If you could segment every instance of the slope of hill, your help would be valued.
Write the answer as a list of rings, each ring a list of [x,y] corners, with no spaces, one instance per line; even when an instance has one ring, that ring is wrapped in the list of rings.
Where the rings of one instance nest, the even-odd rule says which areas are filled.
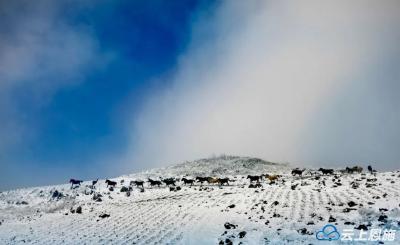
[[[376,228],[398,230],[400,217],[400,172],[389,172],[372,174],[366,173],[360,174],[310,175],[299,177],[291,176],[287,165],[275,164],[252,158],[221,157],[212,159],[204,159],[113,179],[118,182],[117,187],[111,191],[101,179],[93,189],[90,182],[85,182],[79,187],[72,189],[69,184],[21,189],[0,193],[0,244],[34,243],[39,244],[210,244],[240,244],[283,244],[287,243],[306,244],[318,244],[315,234],[326,224],[334,224],[341,233],[345,229],[359,228],[364,226],[368,229]],[[132,191],[122,192],[131,180],[160,177],[180,176],[184,175],[193,178],[198,175],[227,176],[232,180],[228,186],[196,183],[192,186],[177,182],[181,189],[173,191],[164,185],[151,187],[146,182],[142,193],[141,188],[133,187]],[[245,175],[258,172],[276,172],[283,176],[275,183],[262,179],[260,188],[249,188],[249,181]],[[360,230],[355,229],[355,237]]]
[[[257,158],[233,156],[229,156],[223,155],[223,156],[201,159],[194,161],[182,163],[159,169],[154,169],[144,172],[145,174],[154,175],[162,175],[169,174],[172,176],[181,176],[185,175],[196,176],[224,176],[241,174],[242,175],[257,175],[265,173],[278,173],[286,171],[290,168],[288,164],[283,164],[270,162]]]

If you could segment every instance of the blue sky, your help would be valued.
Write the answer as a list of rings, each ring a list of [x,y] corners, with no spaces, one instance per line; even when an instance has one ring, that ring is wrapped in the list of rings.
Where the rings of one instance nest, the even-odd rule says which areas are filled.
[[[65,154],[82,159],[91,155],[91,149],[97,150],[106,144],[108,148],[119,148],[124,147],[124,130],[113,124],[113,115],[126,99],[133,99],[135,103],[139,105],[143,97],[155,87],[165,86],[161,83],[156,85],[151,84],[153,77],[166,73],[174,67],[178,55],[184,50],[189,38],[191,17],[200,3],[196,1],[178,2],[174,4],[167,4],[163,1],[146,2],[142,1],[121,1],[75,12],[75,7],[71,5],[70,16],[64,16],[73,26],[84,25],[91,29],[92,35],[99,46],[101,52],[112,52],[112,58],[100,69],[95,68],[85,72],[85,78],[79,85],[57,91],[51,102],[37,112],[41,114],[40,131],[40,140],[33,147],[35,153],[39,153],[46,162]],[[135,113],[134,108],[130,108],[130,113]]]
[[[288,162],[303,166],[323,166],[372,165],[378,170],[398,169],[400,137],[400,82],[400,28],[400,5],[398,1],[311,1],[303,2],[250,0],[246,1],[212,1],[206,0],[160,1],[63,0],[59,1],[0,0],[0,180],[0,190],[25,186],[62,183],[72,177],[86,180],[116,176],[155,167],[221,154],[253,156],[276,162]]]
[[[4,95],[0,105],[0,116],[10,126],[1,128],[0,161],[2,166],[2,188],[31,184],[43,184],[56,181],[56,177],[42,179],[40,172],[52,171],[65,172],[62,177],[77,172],[67,169],[80,169],[95,168],[95,162],[99,152],[112,152],[116,154],[126,151],[127,139],[126,128],[121,121],[124,114],[135,115],[137,109],[148,94],[167,85],[169,80],[155,79],[167,75],[175,68],[179,55],[186,49],[191,37],[191,25],[196,20],[198,13],[211,10],[211,2],[202,0],[168,2],[160,1],[40,1],[36,4],[29,1],[0,1],[0,36],[4,41],[0,43],[0,51],[27,48],[15,57],[4,54],[0,63],[6,65],[2,73]],[[13,179],[18,173],[29,172],[33,169],[38,178],[30,175],[18,182]],[[9,72],[7,68],[12,71],[16,70],[22,73],[32,72],[38,75],[22,75]],[[8,137],[11,131],[18,131]],[[27,63],[16,61],[25,59]],[[74,50],[69,56],[70,49]]]

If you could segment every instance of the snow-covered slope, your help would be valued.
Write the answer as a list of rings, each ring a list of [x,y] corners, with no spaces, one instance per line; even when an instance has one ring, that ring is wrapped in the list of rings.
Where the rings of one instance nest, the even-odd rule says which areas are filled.
[[[326,224],[335,224],[339,231],[364,225],[368,228],[384,228],[398,230],[400,217],[400,172],[350,174],[294,177],[290,175],[289,166],[270,163],[252,158],[221,157],[184,163],[163,169],[158,169],[112,179],[118,182],[117,186],[112,192],[107,188],[103,180],[99,180],[95,189],[90,188],[91,182],[83,182],[80,188],[71,189],[69,184],[54,186],[29,188],[4,192],[0,193],[0,244],[31,243],[44,244],[213,244],[234,242],[232,244],[280,244],[291,243],[318,244],[315,234]],[[135,186],[128,197],[120,188],[129,186],[131,180],[186,175],[192,178],[198,176],[209,176],[228,177],[233,180],[228,187],[214,184],[187,186],[180,182],[176,183],[182,190],[172,191],[167,187],[150,187],[146,182],[144,192]],[[281,179],[274,184],[270,184],[268,179],[261,181],[262,188],[250,188],[246,174],[277,173],[282,175]],[[75,212],[81,206],[82,213]]]
[[[257,158],[233,156],[228,156],[224,155],[222,156],[202,159],[190,162],[186,162],[159,169],[154,169],[144,172],[145,174],[154,175],[160,175],[164,176],[168,174],[172,176],[182,176],[186,175],[193,176],[224,176],[241,174],[242,175],[257,175],[265,173],[280,173],[289,170],[289,164],[281,164],[270,162]]]

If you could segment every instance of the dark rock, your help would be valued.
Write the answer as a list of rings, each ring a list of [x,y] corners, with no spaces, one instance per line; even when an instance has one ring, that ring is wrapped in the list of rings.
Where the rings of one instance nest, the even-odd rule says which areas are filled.
[[[225,239],[225,244],[228,245],[233,245],[233,243],[230,239],[226,238],[228,239]]]
[[[81,206],[77,207],[76,212],[76,213],[81,214],[82,214],[82,208]]]
[[[260,188],[263,186],[259,183],[255,183],[257,184],[251,184],[247,187],[250,188]]]
[[[97,202],[101,202],[102,201],[101,197],[103,196],[99,193],[95,193],[92,198],[94,200]]]
[[[388,216],[386,215],[380,215],[378,219],[378,221],[383,222],[385,222],[386,224]]]
[[[276,213],[274,213],[272,217],[281,217],[281,215]]]
[[[348,206],[351,207],[353,207],[357,205],[358,204],[353,201],[349,201],[351,202],[348,202]]]
[[[91,195],[95,192],[92,190],[88,190],[90,191],[86,190],[84,192],[85,195]]]
[[[352,225],[356,224],[353,222],[348,221],[344,222],[344,225]]]
[[[235,206],[235,204],[232,204],[227,207],[229,208],[234,208]]]
[[[357,227],[355,227],[355,229],[360,230],[368,230],[367,226],[363,224],[361,224]]]
[[[106,218],[110,217],[110,215],[105,213],[102,214],[98,216],[101,218]]]
[[[55,190],[52,194],[52,198],[55,199],[59,199],[65,196],[60,192],[57,190]]]
[[[331,216],[330,216],[328,221],[329,223],[334,222],[336,222],[336,218],[335,218]]]
[[[246,231],[242,231],[238,234],[239,236],[239,238],[244,238],[247,233]]]
[[[228,222],[227,221],[224,225],[225,228],[228,229],[234,229],[238,226],[233,224],[232,224]]]
[[[307,231],[307,229],[305,228],[300,228],[302,229],[297,230],[297,232],[303,235],[312,235],[312,232]]]
[[[126,186],[122,186],[120,190],[120,192],[126,192],[130,190],[126,187]]]

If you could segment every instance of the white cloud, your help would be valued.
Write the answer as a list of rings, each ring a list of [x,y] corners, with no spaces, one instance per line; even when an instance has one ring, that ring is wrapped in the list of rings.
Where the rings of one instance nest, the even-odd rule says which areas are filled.
[[[389,53],[397,49],[400,4],[396,2],[336,1],[269,2],[265,1],[224,1],[212,19],[195,23],[192,44],[187,53],[183,55],[172,84],[169,88],[151,97],[139,117],[132,120],[132,150],[127,156],[130,166],[135,165],[143,168],[222,153],[259,156],[269,160],[282,162],[287,161],[306,164],[319,163],[326,164],[340,161],[379,160],[387,167],[393,164],[393,158],[400,157],[392,152],[380,152],[378,158],[373,154],[364,154],[362,158],[359,152],[371,148],[366,145],[357,150],[351,149],[344,160],[342,155],[343,147],[323,149],[324,139],[335,136],[325,132],[341,130],[341,123],[321,121],[317,118],[322,112],[335,116],[340,108],[330,106],[327,112],[323,110],[336,101],[347,87],[358,83],[348,95],[357,94],[358,87],[365,87],[365,94],[373,93],[374,85],[367,81],[359,83],[360,76],[380,71],[371,68],[377,62],[385,62]],[[343,135],[335,142],[339,144],[350,136],[362,141],[371,136],[364,130],[377,130],[374,126],[350,135]],[[356,108],[349,112],[349,121],[358,122]],[[391,128],[387,135],[399,134],[398,129]],[[384,136],[375,139],[388,144]],[[391,155],[391,160],[381,156],[386,154]],[[353,103],[369,103],[367,100]],[[373,114],[366,118],[377,116]]]

